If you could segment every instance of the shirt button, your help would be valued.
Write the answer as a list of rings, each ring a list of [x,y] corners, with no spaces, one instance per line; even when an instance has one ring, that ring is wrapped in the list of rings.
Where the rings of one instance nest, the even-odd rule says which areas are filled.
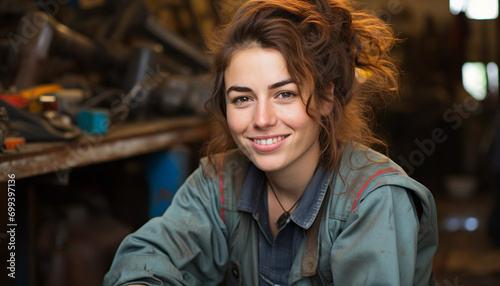
[[[237,267],[233,268],[232,272],[234,277],[238,279],[239,277],[239,272],[237,268],[235,268]]]

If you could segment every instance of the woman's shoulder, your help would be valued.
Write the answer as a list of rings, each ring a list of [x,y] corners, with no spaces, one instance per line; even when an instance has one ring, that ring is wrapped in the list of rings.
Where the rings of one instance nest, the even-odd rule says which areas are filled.
[[[425,209],[433,209],[434,204],[431,192],[425,186],[408,176],[402,168],[386,156],[366,146],[353,144],[346,147],[339,171],[338,179],[335,180],[335,193],[343,194],[346,200],[345,213],[350,213],[357,203],[371,193],[383,190],[391,190],[395,188],[382,188],[380,187],[389,186],[404,189],[420,200]],[[392,195],[385,193],[384,191],[384,195]]]
[[[222,153],[216,154],[212,156],[213,163],[212,161],[211,163],[208,157],[203,157],[200,161],[200,166],[206,175],[214,177],[219,177],[219,175],[224,175],[225,177],[229,175],[236,175],[241,173],[248,168],[249,162],[248,158],[238,149],[232,149]]]
[[[404,170],[387,156],[364,145],[356,143],[349,143],[344,146],[344,150],[339,168],[338,170],[341,176],[349,181],[361,176],[370,176],[378,172],[388,172],[406,175]]]
[[[223,153],[220,153],[212,155],[213,159],[217,166],[224,165],[222,166],[229,165],[233,165],[237,163],[240,164],[248,164],[249,161],[247,157],[238,149],[230,149]],[[209,164],[209,158],[210,157],[206,156],[200,159],[200,163],[203,167]]]
[[[344,148],[341,164],[345,167],[356,168],[360,168],[375,164],[381,164],[398,165],[391,161],[389,157],[367,146],[357,143],[345,143]]]

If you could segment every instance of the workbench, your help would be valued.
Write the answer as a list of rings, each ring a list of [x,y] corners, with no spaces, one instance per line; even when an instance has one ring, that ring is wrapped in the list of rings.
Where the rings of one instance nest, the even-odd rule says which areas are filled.
[[[84,133],[77,140],[69,142],[28,143],[15,150],[0,155],[0,182],[8,181],[8,174],[14,174],[16,179],[20,179],[45,174],[63,172],[78,167],[115,160],[158,151],[166,149],[177,144],[199,142],[209,137],[209,120],[201,117],[184,117],[180,118],[168,118],[111,125],[106,135],[92,135]]]
[[[66,142],[48,142],[44,143],[36,142],[27,143],[17,148],[0,154],[0,185],[4,194],[0,199],[0,204],[3,211],[0,215],[0,242],[4,242],[7,237],[7,230],[15,229],[15,252],[7,249],[4,243],[0,250],[0,256],[4,262],[10,257],[10,253],[15,253],[15,266],[18,274],[15,279],[10,279],[8,285],[39,285],[45,276],[38,276],[40,258],[38,253],[39,249],[40,227],[48,224],[48,219],[40,217],[41,204],[38,203],[39,199],[51,195],[51,190],[37,185],[40,180],[29,180],[36,176],[47,175],[53,180],[53,174],[57,175],[61,184],[73,169],[142,155],[156,153],[173,148],[180,144],[196,144],[203,143],[210,135],[210,124],[206,117],[186,117],[168,118],[115,124],[111,125],[106,135],[92,135],[83,133],[77,140]],[[117,233],[122,233],[123,237],[132,230],[122,224],[109,224],[116,228],[101,230],[97,225],[103,221],[97,220],[95,228],[85,234],[76,242],[87,247],[95,246],[94,252],[99,247],[110,246],[107,244],[95,244],[89,235],[99,233],[98,237],[112,237],[116,240]],[[12,212],[7,216],[7,197],[7,190],[12,193]],[[134,216],[142,217],[137,203],[129,212],[135,212]],[[98,285],[103,277],[98,277],[87,277],[92,281],[98,281]],[[61,215],[58,220],[62,221],[66,217]],[[9,180],[9,175],[13,178],[12,173],[16,179]],[[107,269],[100,269],[103,275]],[[104,261],[96,261],[99,266]],[[64,209],[64,203],[61,204],[60,209]],[[102,216],[110,221],[111,217]],[[69,228],[68,222],[64,225]]]

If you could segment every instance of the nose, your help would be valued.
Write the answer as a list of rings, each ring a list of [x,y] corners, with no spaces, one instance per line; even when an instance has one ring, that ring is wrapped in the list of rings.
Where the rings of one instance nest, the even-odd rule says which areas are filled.
[[[275,125],[277,121],[276,111],[272,103],[266,100],[263,100],[258,102],[256,111],[254,117],[254,124],[255,128],[260,129],[266,129],[267,127]]]

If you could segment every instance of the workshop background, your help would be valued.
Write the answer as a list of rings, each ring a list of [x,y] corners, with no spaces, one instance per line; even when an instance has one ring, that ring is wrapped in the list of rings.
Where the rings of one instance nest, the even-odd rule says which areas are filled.
[[[210,124],[203,106],[208,96],[207,79],[212,60],[205,54],[204,42],[242,0],[0,0],[0,139],[2,143],[0,157],[0,251],[1,285],[100,285],[121,240],[153,216],[162,215],[178,187],[197,165],[201,147],[210,135]],[[378,112],[380,135],[389,142],[390,156],[412,176],[429,187],[436,199],[439,217],[440,245],[435,258],[435,274],[439,285],[500,285],[500,111],[498,98],[500,49],[500,22],[498,18],[498,0],[363,0],[361,6],[374,10],[379,17],[394,26],[403,42],[394,49],[393,54],[399,61],[402,72],[400,99],[390,103],[389,108]],[[12,268],[11,252],[15,252],[15,262]],[[15,279],[6,275],[14,270]]]

